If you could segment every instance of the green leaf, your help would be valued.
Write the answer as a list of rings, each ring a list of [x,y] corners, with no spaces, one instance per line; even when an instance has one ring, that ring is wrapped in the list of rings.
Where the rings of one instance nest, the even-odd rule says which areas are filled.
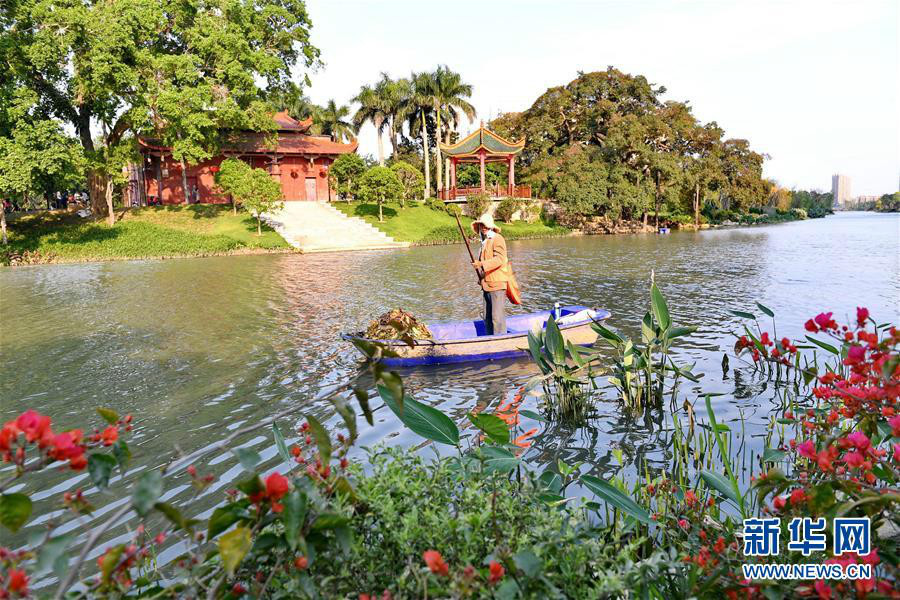
[[[546,324],[546,328],[544,336],[547,350],[556,365],[565,364],[565,346],[564,339],[552,314]]]
[[[120,439],[112,446],[113,455],[117,462],[120,472],[124,471],[131,459],[132,454],[128,446],[124,440]]]
[[[549,470],[545,470],[539,478],[539,483],[548,490],[558,494],[562,489],[562,478],[559,473]]]
[[[660,329],[664,331],[670,327],[671,323],[669,312],[665,299],[655,284],[654,282],[651,286],[651,307],[655,320],[659,325]]]
[[[473,424],[487,435],[490,439],[499,444],[508,444],[510,439],[508,425],[501,419],[495,415],[479,413],[479,414],[468,413],[468,417]]]
[[[665,338],[669,340],[684,336],[689,335],[695,332],[697,328],[695,327],[673,327],[666,330],[665,334]]]
[[[143,517],[147,515],[162,493],[163,489],[163,478],[161,472],[154,470],[143,473],[135,487],[132,498],[132,505],[139,516]]]
[[[112,456],[105,454],[95,452],[90,454],[88,458],[88,470],[91,480],[99,489],[103,490],[107,488],[112,470],[116,467],[117,463],[116,459]]]
[[[649,513],[623,492],[609,483],[599,478],[589,475],[585,475],[580,478],[581,482],[599,497],[611,505],[621,510],[626,514],[645,524],[649,524],[651,522]]]
[[[730,310],[731,313],[736,316],[743,318],[755,320],[757,318],[751,313],[742,311],[734,310]]]
[[[379,384],[378,390],[383,400],[405,425],[415,433],[425,438],[436,442],[455,446],[459,446],[459,432],[457,427],[451,419],[436,409],[416,401],[410,397],[406,397],[401,406],[396,401],[388,390]]]
[[[250,448],[234,448],[232,451],[238,459],[241,465],[246,471],[251,473],[255,472],[255,467],[261,462],[261,458],[258,452]]]
[[[770,317],[774,317],[775,315],[773,311],[765,306],[758,302],[756,302],[757,307],[765,314]]]
[[[241,481],[236,484],[237,488],[248,496],[253,496],[264,490],[262,482],[258,475],[254,475],[249,478]]]
[[[700,476],[709,487],[717,491],[740,507],[741,503],[736,491],[733,486],[730,480],[721,474],[713,471],[704,470],[700,472]]]
[[[278,426],[274,421],[272,424],[273,435],[278,452],[283,461],[287,464],[289,472],[292,469],[295,463],[292,459],[283,435]]]
[[[485,457],[485,467],[487,471],[505,473],[512,471],[520,464],[520,459],[507,450],[499,447],[488,446],[481,448],[482,455]]]
[[[305,414],[306,418],[309,425],[311,434],[316,441],[320,456],[323,464],[329,464],[332,452],[332,446],[329,434],[320,421],[310,414]]]
[[[170,504],[162,502],[156,502],[153,507],[162,514],[178,529],[185,531],[190,531],[194,525],[200,522],[198,519],[186,519],[182,513],[176,508]]]
[[[115,411],[111,409],[99,407],[96,410],[97,412],[108,424],[113,425],[117,423],[120,419],[119,414]]]
[[[540,331],[529,331],[527,338],[529,346],[529,351],[533,360],[541,369],[544,374],[547,372],[544,365],[544,361],[542,349],[543,344]]]
[[[382,385],[391,392],[392,396],[399,405],[402,405],[405,398],[405,390],[402,379],[399,375],[394,372],[383,372],[380,377],[376,379],[376,384]]]
[[[11,493],[9,494],[0,494],[0,523],[15,534],[28,520],[32,511],[32,502],[28,496],[22,493]]]
[[[592,329],[601,337],[607,341],[613,347],[617,348],[623,344],[624,342],[623,338],[600,323],[594,322],[592,325]]]
[[[766,448],[763,453],[762,458],[762,462],[778,462],[782,461],[785,457],[787,453],[781,450],[770,448]]]
[[[307,509],[307,502],[306,495],[296,488],[284,497],[282,502],[284,506],[282,516],[285,532],[285,537],[291,549],[296,550],[301,537],[303,525],[305,521]]]
[[[368,393],[363,387],[354,387],[353,392],[360,406],[367,421],[371,427],[374,423],[373,414],[370,407]]]
[[[229,576],[233,575],[236,569],[251,548],[252,544],[250,528],[239,526],[233,530],[222,535],[218,540],[218,547],[220,556],[224,567]]]
[[[351,521],[348,517],[335,513],[321,513],[312,524],[312,529],[318,531],[328,530],[347,525]]]
[[[337,526],[333,531],[342,552],[345,556],[349,555],[352,549],[352,540],[353,542],[352,530],[346,525]]]
[[[228,505],[216,508],[213,512],[208,523],[208,528],[207,539],[211,540],[221,533],[225,531],[240,519],[235,506],[233,505]]]
[[[540,572],[542,565],[540,559],[530,550],[526,549],[520,551],[512,557],[517,568],[524,572],[527,577],[534,577]]]
[[[48,540],[42,544],[38,550],[38,557],[35,569],[34,575],[39,576],[50,572],[61,557],[64,558],[64,554],[71,542],[76,538],[76,534],[66,534]]]
[[[538,413],[527,409],[519,410],[519,415],[541,422],[547,423],[548,421],[547,419]]]
[[[839,350],[833,346],[827,343],[818,340],[808,335],[807,334],[806,339],[807,339],[821,348],[835,355],[840,355]]]

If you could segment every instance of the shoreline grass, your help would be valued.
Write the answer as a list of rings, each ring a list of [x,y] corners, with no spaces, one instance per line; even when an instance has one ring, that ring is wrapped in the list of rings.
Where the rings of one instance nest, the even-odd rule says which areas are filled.
[[[384,222],[378,222],[378,204],[370,203],[358,203],[335,202],[331,205],[348,216],[361,218],[397,241],[409,242],[413,245],[435,245],[461,243],[459,231],[454,217],[445,212],[434,210],[420,203],[407,203],[406,208],[400,208],[399,203],[388,203],[383,206]],[[504,237],[508,240],[562,237],[573,234],[570,229],[561,226],[540,221],[533,223],[519,221],[511,223],[499,223]],[[470,231],[471,218],[461,215],[461,221],[465,230]]]
[[[32,264],[142,259],[156,259],[292,251],[288,243],[272,229],[264,226],[263,236],[257,236],[255,219],[245,213],[233,214],[230,206],[209,205],[130,208],[121,213],[121,219],[112,227],[103,220],[86,219],[69,212],[57,211],[23,215],[9,219],[9,246],[2,251],[5,262]]]

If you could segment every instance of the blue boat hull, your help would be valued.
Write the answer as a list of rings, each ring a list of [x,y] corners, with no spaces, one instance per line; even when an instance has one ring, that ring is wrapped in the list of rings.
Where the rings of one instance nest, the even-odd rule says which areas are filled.
[[[508,316],[507,321],[508,334],[485,336],[484,320],[438,323],[429,325],[434,338],[427,340],[418,340],[412,347],[399,340],[372,340],[356,334],[343,334],[342,338],[349,341],[356,339],[382,344],[396,353],[397,357],[384,358],[383,363],[390,366],[417,366],[495,360],[520,357],[528,354],[527,334],[532,329],[544,327],[552,311],[547,311]],[[610,317],[609,311],[581,306],[567,306],[561,308],[561,317],[557,320],[564,338],[576,345],[588,345],[593,343],[597,336],[590,325],[595,321],[602,321]]]

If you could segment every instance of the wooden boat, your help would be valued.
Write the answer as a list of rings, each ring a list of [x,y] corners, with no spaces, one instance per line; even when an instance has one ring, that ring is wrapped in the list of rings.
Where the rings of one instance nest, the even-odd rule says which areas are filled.
[[[390,366],[413,366],[491,360],[524,356],[528,354],[527,334],[532,329],[545,327],[552,311],[546,310],[532,313],[507,316],[507,333],[502,335],[486,335],[484,320],[450,322],[429,324],[434,339],[417,340],[413,347],[400,340],[374,340],[366,338],[361,334],[342,334],[342,338],[349,341],[362,340],[384,344],[400,356],[383,359],[383,363]],[[592,322],[608,319],[612,315],[609,311],[574,305],[559,308],[560,316],[556,321],[565,339],[579,345],[590,345],[596,340],[597,335],[591,327]]]

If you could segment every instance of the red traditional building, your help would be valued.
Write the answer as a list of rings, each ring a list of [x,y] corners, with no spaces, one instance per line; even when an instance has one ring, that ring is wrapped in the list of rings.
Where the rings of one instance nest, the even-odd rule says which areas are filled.
[[[278,128],[274,145],[266,142],[272,139],[271,135],[254,132],[242,132],[232,135],[233,141],[225,145],[221,154],[198,164],[187,166],[187,189],[190,203],[228,203],[228,199],[215,184],[215,175],[222,161],[228,158],[240,158],[256,168],[263,168],[280,181],[285,201],[330,200],[332,196],[329,184],[328,169],[338,155],[355,152],[359,143],[354,141],[348,144],[334,142],[330,137],[308,134],[312,120],[297,121],[283,111],[273,115]],[[127,195],[133,205],[154,204],[160,200],[164,204],[185,204],[185,196],[180,163],[172,158],[170,149],[149,138],[138,138],[143,159],[141,168],[133,169]]]

